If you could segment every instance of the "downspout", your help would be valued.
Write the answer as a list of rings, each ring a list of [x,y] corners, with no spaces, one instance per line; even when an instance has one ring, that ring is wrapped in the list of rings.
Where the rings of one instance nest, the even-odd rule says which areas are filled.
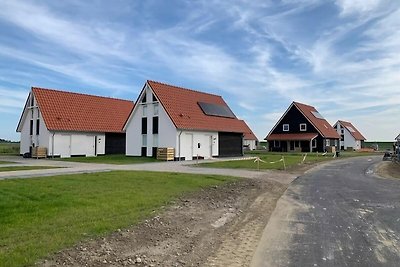
[[[243,133],[241,140],[242,138],[241,142],[242,140],[241,144],[242,142],[241,148],[242,158],[244,155],[244,147],[243,149],[244,141],[244,135]]]
[[[179,150],[178,155],[179,159],[178,157],[178,161],[181,161],[181,135],[183,131],[181,130],[178,136],[178,150]]]
[[[53,132],[52,135],[52,157],[54,160],[54,140],[55,132]]]

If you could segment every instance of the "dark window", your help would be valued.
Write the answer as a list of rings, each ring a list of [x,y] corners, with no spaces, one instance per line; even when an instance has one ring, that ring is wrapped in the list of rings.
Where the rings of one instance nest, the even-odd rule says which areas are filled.
[[[30,120],[30,135],[33,135],[33,120]]]
[[[39,135],[40,131],[40,121],[38,118],[36,121],[36,135]]]
[[[31,97],[31,106],[34,106],[34,98],[32,94]]]
[[[146,91],[144,94],[141,102],[144,103],[146,103]]]
[[[152,133],[154,134],[158,134],[159,124],[159,122],[158,117],[153,117],[153,125],[152,130],[153,128]]]
[[[153,102],[156,102],[157,100],[154,94],[152,94],[152,98]]]
[[[143,118],[142,119],[142,129],[141,133],[143,134],[147,134],[147,118],[145,117]]]

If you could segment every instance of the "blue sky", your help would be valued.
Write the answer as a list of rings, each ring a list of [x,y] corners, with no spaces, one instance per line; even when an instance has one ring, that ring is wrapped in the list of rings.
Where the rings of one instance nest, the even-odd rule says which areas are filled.
[[[59,1],[27,1],[1,0],[0,5],[0,109],[1,118],[0,138],[19,140],[19,135],[15,131],[22,109],[31,86],[62,89],[72,91],[135,100],[145,81],[149,79],[222,95],[238,117],[245,119],[259,138],[263,139],[293,100],[315,106],[332,125],[339,119],[351,121],[369,140],[393,140],[400,132],[399,120],[400,104],[400,0],[286,0],[218,1],[214,0],[140,1],[83,1],[79,0]]]

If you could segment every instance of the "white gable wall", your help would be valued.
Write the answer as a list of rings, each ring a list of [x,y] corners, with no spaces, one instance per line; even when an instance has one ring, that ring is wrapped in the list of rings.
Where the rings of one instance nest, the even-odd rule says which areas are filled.
[[[343,146],[345,150],[349,147],[351,147],[356,150],[361,149],[361,142],[360,140],[356,140],[347,128],[338,123],[337,126],[337,131],[339,135],[342,135],[343,133],[344,137],[343,140],[340,141],[340,147],[342,147]]]
[[[48,148],[49,133],[43,120],[42,115],[38,107],[34,98],[34,104],[32,107],[30,98],[25,108],[24,113],[21,123],[22,125],[21,130],[20,151],[20,155],[30,151],[30,147],[33,146],[45,147]],[[36,127],[38,118],[39,120],[39,135],[36,135],[37,131]],[[33,128],[32,135],[30,133],[30,129],[31,119],[33,124]],[[30,94],[30,97],[33,97],[33,94]]]
[[[157,101],[153,101],[152,91],[151,88],[146,86],[146,87],[142,94],[146,94],[146,103],[141,102],[143,95],[140,96],[138,102],[137,102],[129,120],[126,126],[126,155],[131,156],[141,156],[141,150],[144,145],[146,148],[146,156],[152,156],[152,147],[171,147],[176,149],[176,137],[177,131],[175,126],[160,103]],[[155,117],[158,116],[158,134],[153,134],[153,117]],[[147,122],[147,134],[142,135],[142,118],[146,118]],[[158,115],[155,111],[155,106],[158,106]],[[146,144],[142,144],[145,137]]]

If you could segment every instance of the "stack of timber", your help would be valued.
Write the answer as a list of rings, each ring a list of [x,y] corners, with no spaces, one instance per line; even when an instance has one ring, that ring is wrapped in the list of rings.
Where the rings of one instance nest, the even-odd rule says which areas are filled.
[[[174,160],[174,148],[158,148],[157,151],[157,158],[158,160],[162,160],[167,161]]]
[[[32,148],[32,157],[35,158],[46,158],[47,156],[47,148],[45,147],[36,147]]]

